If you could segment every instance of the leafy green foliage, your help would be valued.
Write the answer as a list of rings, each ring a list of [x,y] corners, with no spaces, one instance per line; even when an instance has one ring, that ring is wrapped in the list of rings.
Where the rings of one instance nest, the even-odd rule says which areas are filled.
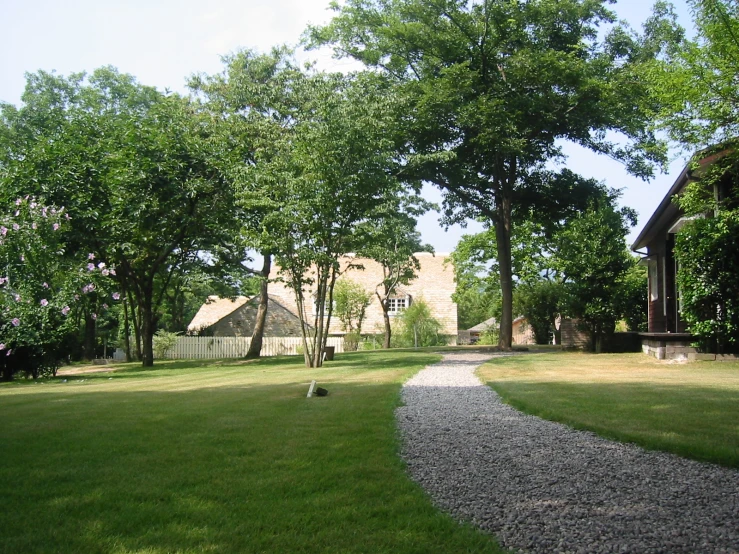
[[[359,225],[357,231],[358,255],[377,261],[382,269],[382,280],[376,284],[375,293],[383,312],[384,326],[384,347],[389,348],[391,343],[392,327],[388,311],[389,298],[397,291],[399,286],[409,284],[415,277],[421,265],[414,254],[421,251],[433,252],[433,248],[421,242],[420,234],[416,229],[416,218],[433,206],[414,193],[387,198],[384,204],[375,209],[376,217],[372,221]]]
[[[556,236],[557,249],[552,261],[554,268],[566,280],[567,300],[566,314],[581,320],[589,332],[593,349],[600,353],[602,335],[612,333],[622,314],[620,303],[624,278],[633,263],[633,259],[626,248],[627,218],[634,215],[627,209],[617,211],[610,204],[592,207],[572,220]]]
[[[457,305],[458,311],[458,325],[460,329],[468,329],[492,317],[500,317],[500,285],[498,275],[489,267],[490,259],[495,256],[493,243],[489,239],[493,232],[488,230],[475,235],[464,235],[451,254],[454,269],[455,289],[452,299]]]
[[[655,124],[691,153],[703,148],[695,157],[691,167],[701,179],[688,185],[678,203],[687,216],[699,217],[712,216],[704,220],[699,219],[688,224],[676,235],[675,253],[678,263],[678,283],[680,290],[681,311],[690,332],[698,336],[702,347],[711,351],[737,351],[738,316],[736,312],[737,285],[736,274],[739,258],[738,236],[739,204],[737,136],[739,132],[739,90],[736,85],[739,62],[739,7],[733,0],[689,0],[696,28],[696,40],[686,42],[666,60],[656,66],[652,79],[664,105]]]
[[[433,317],[429,304],[422,298],[418,298],[413,300],[410,306],[403,311],[400,316],[401,326],[396,346],[412,346],[421,347],[434,346],[444,344],[444,339],[439,333],[442,327],[440,323]]]
[[[68,252],[94,252],[100,262],[117,268],[116,279],[136,312],[136,333],[143,341],[143,365],[153,364],[152,337],[157,326],[158,310],[172,279],[181,273],[186,265],[206,264],[201,253],[207,250],[212,268],[218,267],[226,251],[233,250],[232,236],[236,236],[232,187],[218,166],[225,153],[221,143],[213,140],[212,120],[199,112],[196,105],[176,95],[165,95],[109,68],[100,68],[87,78],[82,73],[66,78],[42,72],[29,76],[20,110],[4,104],[0,109],[0,177],[4,201],[30,190],[45,202],[66,206],[72,218],[68,238]]]
[[[471,216],[484,217],[495,231],[501,290],[501,346],[511,346],[513,272],[511,265],[511,233],[516,225],[531,220],[555,220],[573,197],[571,189],[558,186],[559,181],[572,181],[571,175],[547,169],[547,162],[562,160],[561,141],[568,140],[622,161],[632,173],[646,178],[651,174],[653,164],[664,162],[665,147],[646,126],[655,108],[649,83],[640,77],[646,66],[679,36],[672,13],[662,4],[647,23],[641,36],[618,24],[604,1],[469,2],[465,0],[430,2],[418,0],[351,0],[334,8],[338,14],[326,27],[310,29],[310,39],[316,44],[334,43],[337,55],[350,56],[378,69],[394,83],[408,103],[408,114],[401,122],[408,138],[406,174],[435,184],[443,190],[447,222]],[[602,25],[610,27],[606,33],[599,32]],[[611,140],[617,133],[623,140]]]
[[[660,97],[662,107],[656,125],[668,133],[672,139],[686,147],[692,154],[696,149],[708,147],[735,138],[739,133],[739,93],[737,89],[735,79],[739,62],[739,8],[734,0],[687,0],[694,17],[696,36],[694,41],[683,41],[667,59],[658,64],[649,78]]]
[[[274,167],[283,180],[271,186],[271,194],[278,198],[282,210],[273,215],[270,223],[275,239],[275,257],[282,277],[295,292],[299,315],[303,324],[306,364],[320,367],[333,307],[333,290],[340,268],[338,258],[357,249],[357,226],[361,223],[378,224],[383,218],[382,206],[408,189],[396,176],[398,163],[393,139],[393,114],[397,108],[394,97],[380,79],[370,73],[353,76],[316,74],[305,79],[299,91],[300,108],[290,133],[280,144]],[[312,326],[306,324],[312,306],[316,306]],[[305,295],[312,288],[313,295]]]
[[[178,338],[178,333],[170,332],[160,329],[155,334],[153,338],[154,357],[160,359],[165,357],[170,350],[176,345]]]
[[[739,211],[719,212],[715,217],[697,220],[683,227],[676,237],[675,253],[679,264],[678,281],[683,315],[691,332],[698,336],[703,349],[713,352],[739,352],[739,257]]]
[[[647,268],[643,266],[638,265],[638,258],[631,257],[631,265],[621,281],[621,288],[618,296],[621,314],[629,331],[634,332],[646,332],[648,328],[648,311]]]
[[[528,281],[521,284],[515,289],[514,302],[518,312],[527,318],[528,323],[532,326],[537,344],[547,344],[551,342],[551,337],[559,335],[556,326],[556,321],[566,306],[566,290],[561,282],[544,279],[534,281]]]
[[[361,285],[347,278],[343,278],[338,280],[334,289],[334,314],[341,321],[344,332],[361,334],[362,323],[365,317],[367,307],[370,305],[372,298],[371,294],[364,289]]]
[[[64,255],[64,232],[70,225],[66,208],[43,205],[32,197],[19,197],[11,205],[10,211],[0,215],[0,335],[0,368],[3,380],[10,380],[15,373],[21,372],[35,378],[44,374],[54,374],[64,358],[70,354],[69,338],[73,335],[82,314],[91,313],[94,320],[119,298],[119,293],[110,293],[110,276],[115,270],[92,260],[92,254],[88,259],[75,261]]]

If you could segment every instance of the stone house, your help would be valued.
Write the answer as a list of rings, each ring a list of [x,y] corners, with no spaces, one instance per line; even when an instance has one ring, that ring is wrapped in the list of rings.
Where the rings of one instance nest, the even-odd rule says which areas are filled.
[[[259,296],[251,297],[221,298],[217,296],[209,296],[194,317],[187,329],[187,334],[226,337],[251,337],[254,328],[259,300]],[[297,337],[302,336],[298,317],[281,304],[280,299],[269,295],[269,307],[265,324],[265,336],[290,337]]]
[[[420,266],[415,279],[406,285],[400,285],[389,301],[391,318],[395,318],[415,300],[422,299],[428,304],[432,315],[441,325],[441,334],[448,337],[449,343],[456,344],[457,334],[457,307],[451,297],[455,290],[454,271],[448,255],[422,252],[415,254]],[[251,336],[257,312],[258,297],[229,299],[212,296],[202,306],[188,327],[188,334],[207,334],[215,336]],[[381,305],[374,291],[383,282],[382,266],[373,260],[349,256],[341,258],[342,275],[338,279],[350,279],[360,285],[373,296],[362,327],[362,334],[384,334],[384,323]],[[284,283],[278,281],[269,283],[269,306],[264,336],[297,336],[301,334],[296,301],[292,290]],[[338,318],[332,317],[329,334],[341,336],[344,332]],[[306,306],[308,322],[312,322],[315,312],[315,306]],[[309,288],[305,293],[308,299],[314,294]]]
[[[452,295],[455,291],[454,270],[450,259],[447,254],[433,254],[424,252],[414,254],[421,267],[416,273],[416,278],[406,285],[400,285],[389,300],[389,314],[391,319],[396,317],[415,300],[422,299],[428,304],[432,315],[441,325],[441,334],[448,337],[450,343],[455,344],[458,330],[457,317],[457,305],[452,300]],[[374,260],[349,255],[340,259],[342,275],[338,279],[349,279],[359,284],[373,297],[366,311],[366,316],[362,326],[362,334],[384,334],[384,323],[381,305],[375,292],[381,285],[383,278],[382,266]],[[270,298],[274,297],[291,312],[298,313],[293,291],[282,282],[270,283]],[[329,334],[343,334],[341,323],[336,317],[332,317]],[[315,316],[315,305],[306,306],[308,318]],[[314,291],[309,289],[305,291],[306,299],[311,297]]]

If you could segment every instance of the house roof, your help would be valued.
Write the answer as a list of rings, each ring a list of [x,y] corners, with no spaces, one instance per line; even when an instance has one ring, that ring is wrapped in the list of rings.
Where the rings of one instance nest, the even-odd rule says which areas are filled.
[[[685,167],[646,224],[631,247],[634,252],[645,247],[660,233],[663,228],[674,221],[680,214],[680,210],[672,200],[673,196],[680,194],[688,183],[695,180],[701,176],[709,165],[733,151],[734,147],[728,146],[729,142],[718,146],[703,150],[695,155],[692,162]]]
[[[495,328],[498,324],[496,317],[492,317],[468,329],[468,331],[473,332],[483,332],[488,330],[491,328]],[[526,320],[525,316],[519,316],[513,319],[512,325]]]
[[[492,317],[470,328],[468,331],[477,332],[482,332],[494,327],[498,324],[496,317]]]
[[[245,304],[249,301],[249,297],[241,296],[234,298],[221,298],[212,294],[200,308],[187,328],[187,332],[197,332],[213,325]]]
[[[679,214],[679,209],[676,204],[672,202],[672,197],[681,192],[690,180],[689,164],[682,171],[675,182],[661,202],[644,227],[631,247],[633,251],[646,247],[656,236],[663,227],[676,218]]]

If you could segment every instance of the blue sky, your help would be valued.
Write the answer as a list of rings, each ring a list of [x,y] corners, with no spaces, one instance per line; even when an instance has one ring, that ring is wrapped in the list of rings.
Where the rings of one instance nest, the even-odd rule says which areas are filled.
[[[245,46],[264,51],[277,44],[295,44],[308,23],[319,24],[330,20],[329,0],[209,0],[125,0],[0,0],[0,14],[4,23],[0,39],[0,101],[19,105],[25,82],[24,73],[42,69],[63,74],[91,70],[104,65],[113,65],[121,71],[134,75],[143,84],[184,92],[185,78],[194,73],[215,73],[222,69],[220,57]],[[568,167],[585,176],[595,178],[623,191],[622,203],[637,210],[640,222],[629,237],[634,238],[664,196],[684,164],[683,158],[676,158],[666,175],[659,175],[649,184],[628,175],[620,164],[576,148],[568,148]],[[473,221],[466,231],[456,226],[445,232],[439,227],[437,214],[427,214],[419,223],[424,240],[434,246],[437,252],[450,252],[463,233],[481,229]],[[637,29],[650,14],[652,2],[635,0],[621,0],[613,7],[619,16]],[[310,53],[309,58],[318,58],[320,67],[330,70],[344,70],[356,67],[351,62],[331,59],[328,55]],[[691,18],[684,0],[675,0],[682,25],[690,30]],[[440,201],[439,192],[429,186],[423,193],[432,201]]]

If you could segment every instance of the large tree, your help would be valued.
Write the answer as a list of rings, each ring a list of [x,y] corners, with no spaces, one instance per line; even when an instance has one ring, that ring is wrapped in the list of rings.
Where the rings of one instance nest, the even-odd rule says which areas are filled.
[[[307,76],[294,59],[292,51],[281,46],[264,55],[251,50],[242,50],[223,58],[225,68],[219,74],[193,76],[189,82],[190,89],[205,100],[204,106],[217,123],[219,141],[223,144],[224,168],[235,184],[237,191],[236,199],[241,207],[241,233],[246,245],[263,257],[261,270],[250,270],[260,283],[258,311],[247,358],[260,357],[269,303],[269,281],[272,274],[273,257],[278,247],[278,237],[273,222],[279,221],[284,199],[282,195],[287,174],[283,162],[284,149],[302,116],[301,110],[305,103],[304,82]]]
[[[211,140],[213,133],[209,118],[198,111],[197,106],[180,96],[164,94],[110,68],[102,68],[87,78],[82,74],[64,77],[42,72],[29,76],[22,107],[2,106],[0,177],[3,197],[31,192],[56,205],[65,205],[72,218],[68,243],[70,250],[87,252],[101,263],[116,267],[116,278],[135,310],[142,343],[142,357],[145,367],[153,364],[152,338],[157,326],[158,311],[172,278],[206,250],[212,260],[233,246],[231,238],[235,235],[233,190],[219,166],[221,142]]]
[[[365,73],[347,76],[336,74],[313,74],[299,84],[300,103],[294,127],[280,139],[274,161],[271,165],[269,195],[280,207],[279,211],[269,214],[265,223],[273,232],[276,240],[274,253],[281,276],[294,291],[303,331],[305,361],[309,367],[321,366],[333,309],[333,288],[342,269],[340,257],[357,250],[357,227],[363,223],[379,225],[385,215],[381,207],[401,195],[409,192],[408,186],[398,178],[398,162],[395,150],[393,120],[398,107],[387,85],[375,75]]]
[[[334,44],[337,55],[353,57],[383,72],[407,97],[411,108],[402,120],[411,146],[406,173],[438,185],[445,193],[446,215],[451,219],[473,215],[485,217],[495,231],[502,298],[500,346],[510,348],[512,337],[512,298],[511,235],[513,227],[534,212],[543,213],[559,201],[559,189],[551,184],[557,174],[545,170],[545,163],[562,158],[561,140],[568,140],[623,162],[631,173],[648,178],[653,164],[664,161],[664,148],[645,124],[654,111],[649,85],[642,77],[642,68],[680,35],[671,12],[661,3],[640,36],[616,21],[605,0],[530,0],[525,2],[450,0],[350,0],[334,7],[338,14],[327,26],[309,30],[313,44]]]

